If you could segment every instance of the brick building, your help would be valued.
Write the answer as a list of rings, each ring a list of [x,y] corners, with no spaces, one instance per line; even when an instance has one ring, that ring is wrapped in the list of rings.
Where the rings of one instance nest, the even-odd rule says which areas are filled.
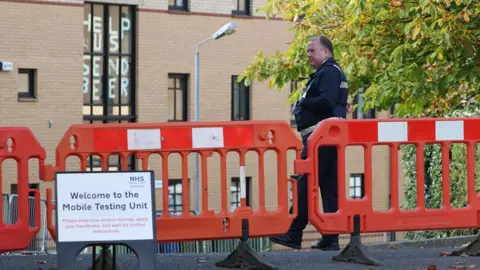
[[[265,0],[100,0],[93,3],[81,0],[0,0],[0,61],[11,61],[14,67],[12,71],[0,72],[0,100],[2,104],[0,126],[26,126],[31,128],[48,153],[47,163],[54,163],[54,149],[69,125],[81,123],[108,123],[190,121],[194,120],[194,56],[196,44],[207,38],[226,22],[232,21],[239,25],[236,34],[202,45],[200,56],[200,121],[268,120],[290,120],[289,109],[285,104],[290,88],[280,93],[269,89],[265,83],[254,82],[249,88],[236,83],[237,77],[252,60],[259,48],[270,54],[287,48],[287,43],[292,37],[287,28],[291,25],[281,20],[266,21],[256,9],[264,4]],[[381,210],[387,209],[389,201],[389,177],[388,148],[379,146],[374,152],[374,208]],[[363,150],[352,146],[347,153],[347,195],[354,197],[363,197]],[[182,209],[181,197],[187,192],[181,189],[180,157],[176,155],[169,160],[169,210]],[[265,157],[265,174],[268,188],[266,198],[270,211],[276,208],[276,161],[274,152]],[[220,209],[219,184],[219,158],[214,156],[209,166],[209,201],[215,212]],[[232,210],[238,203],[238,155],[232,154],[227,163],[229,202]],[[248,200],[252,208],[258,206],[258,187],[256,180],[258,159],[254,153],[247,156]],[[3,192],[16,192],[15,178],[14,161],[4,161]],[[32,187],[39,187],[43,195],[47,184],[34,185],[39,182],[37,165],[30,161]],[[158,155],[149,159],[151,169],[155,170],[157,178],[161,177],[161,160]],[[374,117],[375,110],[366,115],[355,112],[348,117],[361,118]],[[109,160],[110,170],[118,170],[118,159],[113,156]],[[94,157],[89,162],[90,169],[99,170],[98,159]],[[157,209],[161,210],[161,191],[163,187],[157,189]],[[193,179],[193,162],[189,162],[189,180]],[[190,199],[193,200],[193,181],[190,181]],[[79,169],[78,161],[72,160],[72,169]],[[388,112],[380,112],[375,117],[388,117]],[[293,174],[293,163],[289,162],[289,176]],[[289,160],[294,160],[294,153],[290,153]]]

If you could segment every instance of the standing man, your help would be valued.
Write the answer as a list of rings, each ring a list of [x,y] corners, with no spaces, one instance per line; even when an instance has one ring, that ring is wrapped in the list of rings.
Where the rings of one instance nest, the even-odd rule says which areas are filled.
[[[345,74],[334,59],[332,42],[324,36],[316,36],[309,41],[307,51],[310,64],[316,71],[311,75],[303,95],[293,110],[297,125],[297,129],[301,134],[303,145],[301,156],[302,160],[307,158],[307,140],[322,120],[334,117],[346,118],[347,110],[348,85]],[[321,192],[324,213],[335,213],[338,209],[337,157],[337,150],[335,146],[325,146],[318,149],[319,171],[319,185]],[[307,174],[298,177],[297,183],[298,197],[298,215],[293,221],[288,232],[281,236],[269,238],[272,242],[296,249],[301,249],[303,231],[308,223],[308,189]],[[338,235],[323,235],[322,239],[311,247],[323,250],[339,250]]]

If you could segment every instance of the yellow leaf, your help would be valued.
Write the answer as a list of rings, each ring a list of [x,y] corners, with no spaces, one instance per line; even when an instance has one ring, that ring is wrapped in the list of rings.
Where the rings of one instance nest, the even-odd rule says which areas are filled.
[[[268,86],[269,88],[273,88],[274,84],[273,80],[269,80],[268,82]]]
[[[463,15],[463,19],[467,22],[471,21],[470,20],[468,14],[469,13],[465,10],[464,9]]]
[[[444,7],[442,6],[441,5],[442,18],[444,21],[447,17],[447,13]]]
[[[441,51],[439,53],[438,51],[437,58],[438,60],[442,60],[443,59],[443,55]]]
[[[401,0],[392,0],[391,3],[392,5],[398,7],[402,5],[403,3],[403,1]]]
[[[413,32],[413,38],[417,38],[416,37],[420,32],[421,29],[419,25],[415,26],[415,28]]]
[[[462,1],[463,0],[455,0],[455,2],[457,6],[461,5]]]

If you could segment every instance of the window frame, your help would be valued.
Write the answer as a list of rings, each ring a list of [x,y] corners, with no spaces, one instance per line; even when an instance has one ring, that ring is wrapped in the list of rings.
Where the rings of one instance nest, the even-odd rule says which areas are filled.
[[[18,74],[27,74],[28,80],[28,92],[17,92],[17,96],[18,100],[36,100],[37,98],[37,69],[25,68],[19,68],[18,70]]]
[[[232,15],[250,16],[251,14],[251,1],[249,0],[233,0],[237,3],[235,5],[236,7],[237,8],[232,10]],[[245,10],[240,10],[239,8],[240,4],[239,6],[240,1],[244,1]]]
[[[122,168],[122,160],[121,155],[115,154],[111,154],[106,158],[107,166],[107,171],[123,171]],[[102,171],[102,161],[100,156],[98,155],[91,155],[86,158],[86,171]],[[135,155],[132,154],[127,157],[127,171],[135,171],[136,169],[136,160]],[[118,157],[118,162],[112,162],[110,161],[110,157]]]
[[[89,102],[82,101],[83,108],[89,108],[89,114],[82,113],[84,124],[132,123],[137,122],[137,113],[136,109],[137,95],[137,91],[136,87],[137,81],[137,35],[138,31],[137,14],[138,10],[136,6],[123,4],[109,3],[85,2],[83,7],[84,17],[89,7],[91,30],[88,34],[89,36],[88,51],[83,50],[83,57],[88,56],[91,58],[87,61],[83,60],[83,66],[88,62],[89,70],[88,79],[90,80],[89,85]],[[109,61],[110,57],[117,57],[121,66],[122,58],[129,59],[129,100],[128,104],[122,105],[122,99],[121,95],[122,87],[121,72],[117,75],[118,83],[118,87],[115,92],[117,96],[111,103],[109,96],[109,83],[110,76],[109,67]],[[111,27],[110,22],[110,14],[113,6],[118,8],[118,52],[110,52]],[[102,98],[101,104],[97,104],[93,100],[93,88],[94,74],[93,70],[95,57],[99,57],[102,61],[102,65],[99,69],[101,73],[99,79],[101,83],[99,90],[99,94]],[[122,12],[126,7],[129,13],[130,25],[129,37],[131,38],[128,42],[129,52],[122,52]],[[94,50],[94,33],[93,29],[94,25],[95,7],[100,6],[102,11],[98,12],[98,17],[101,13],[101,26],[102,36],[99,41],[102,51],[98,52]],[[101,163],[93,155],[87,158],[87,170],[94,171],[102,171]],[[137,160],[134,155],[130,155],[127,159],[127,171],[135,171],[137,167]],[[122,162],[120,157],[118,164],[111,164],[107,159],[107,171],[122,171]],[[114,115],[109,113],[109,109],[113,110],[118,107],[119,115]],[[94,109],[98,107],[102,109],[102,114],[93,114]],[[128,107],[128,114],[122,115],[122,107]],[[83,38],[87,38],[84,31]],[[82,21],[85,23],[85,16]]]
[[[241,196],[240,198],[241,190],[241,184],[240,177],[233,177],[232,176],[230,185],[233,186],[237,187],[237,191],[232,191],[230,187],[230,189],[229,194],[230,192],[230,209],[233,213],[232,209],[232,205],[233,207],[235,203],[235,209],[241,205]],[[251,206],[251,199],[250,195],[251,193],[250,191],[251,187],[252,177],[246,177],[246,206]],[[238,197],[238,201],[234,201],[233,198],[233,192],[235,192],[236,196],[237,199]]]
[[[238,75],[232,75],[231,78],[231,121],[246,121],[251,120],[251,112],[250,114],[251,106],[251,101],[250,94],[251,90],[250,86],[245,86],[243,82],[245,81],[243,79],[242,82],[237,82],[238,80]],[[235,114],[235,91],[239,91],[239,100],[240,98],[241,100],[240,95],[244,90],[246,93],[246,106],[247,106],[245,119],[236,119]],[[240,99],[239,102],[239,113],[241,110]],[[235,88],[236,84],[238,87],[238,89]]]
[[[177,179],[169,179],[168,182],[168,186],[166,187],[168,190],[168,196],[172,195],[174,196],[180,194],[181,196],[180,202],[181,201],[180,205],[180,210],[176,210],[174,209],[178,206],[175,202],[175,197],[174,200],[174,204],[172,205],[171,206],[168,200],[170,199],[168,198],[167,197],[168,205],[168,210],[170,214],[174,215],[176,215],[171,213],[182,213],[183,209],[183,200],[184,192],[182,183],[182,179],[181,179],[175,178]],[[178,185],[182,186],[182,192],[180,193],[176,193],[175,190],[175,186]],[[170,193],[170,186],[173,186],[174,192],[175,193]],[[171,207],[173,207],[173,210],[170,210]],[[165,212],[165,208],[163,211]]]
[[[168,4],[168,10],[171,11],[189,11],[188,0],[182,0],[182,6],[177,5],[175,0],[175,4],[173,5]]]
[[[88,104],[83,103],[83,107],[90,106],[90,114],[83,114],[83,120],[91,123],[100,121],[103,123],[122,122],[127,121],[132,123],[137,121],[137,110],[136,106],[137,98],[136,94],[137,72],[137,25],[137,6],[132,5],[109,3],[85,2],[85,5],[90,5],[91,22],[93,25],[93,19],[95,6],[102,6],[103,10],[102,15],[102,36],[101,40],[102,52],[93,52],[94,31],[90,31],[90,52],[83,52],[83,56],[90,55],[89,65],[90,71],[88,76],[90,81],[89,85],[90,103]],[[129,108],[128,115],[121,115],[121,102],[117,105],[110,105],[108,96],[109,92],[108,86],[109,82],[109,60],[111,56],[120,58],[121,64],[121,58],[126,57],[130,58],[130,74],[129,79],[130,87],[129,91],[130,99],[129,105],[124,105]],[[111,53],[109,48],[110,34],[110,15],[111,7],[119,7],[119,27],[121,24],[121,16],[122,8],[126,7],[130,9],[131,15],[131,30],[129,34],[131,37],[131,43],[130,53],[122,53],[122,43],[120,37],[118,42],[119,48],[117,53]],[[101,77],[101,83],[100,94],[102,97],[103,104],[94,104],[93,99],[93,74],[92,69],[95,56],[102,58]],[[118,107],[120,111],[120,115],[113,115],[108,113],[109,107]],[[94,107],[101,107],[103,111],[102,115],[93,115]],[[116,93],[120,100],[121,83],[120,79]]]
[[[189,74],[185,73],[169,73],[168,76],[168,80],[172,79],[176,79],[185,80],[184,89],[178,88],[175,85],[173,90],[167,85],[167,91],[175,91],[174,92],[174,99],[173,103],[174,109],[174,119],[170,119],[169,113],[168,111],[167,121],[170,122],[187,122],[188,120],[188,100],[189,78]],[[182,112],[183,116],[181,120],[176,120],[176,91],[177,89],[181,89],[182,91],[182,99],[183,97],[182,104]],[[167,101],[168,99],[168,92],[167,93]]]
[[[352,199],[363,199],[365,195],[364,176],[364,174],[362,173],[352,173],[351,175],[350,173],[349,184],[349,198]],[[355,191],[356,188],[360,188],[361,192],[360,197],[356,196]],[[360,178],[360,186],[357,186],[356,183],[356,179],[359,178]],[[353,189],[354,190],[353,195],[350,195],[350,191]],[[351,181],[353,178],[354,182],[353,186],[351,185]]]

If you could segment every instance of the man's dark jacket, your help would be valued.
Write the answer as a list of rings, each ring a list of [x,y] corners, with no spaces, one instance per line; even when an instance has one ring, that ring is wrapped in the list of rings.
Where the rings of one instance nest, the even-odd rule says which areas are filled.
[[[297,125],[297,130],[300,131],[316,124],[325,119],[332,117],[337,117],[346,118],[347,110],[348,85],[346,77],[343,71],[333,58],[329,58],[311,75],[306,87],[306,92],[296,105],[293,111]]]

